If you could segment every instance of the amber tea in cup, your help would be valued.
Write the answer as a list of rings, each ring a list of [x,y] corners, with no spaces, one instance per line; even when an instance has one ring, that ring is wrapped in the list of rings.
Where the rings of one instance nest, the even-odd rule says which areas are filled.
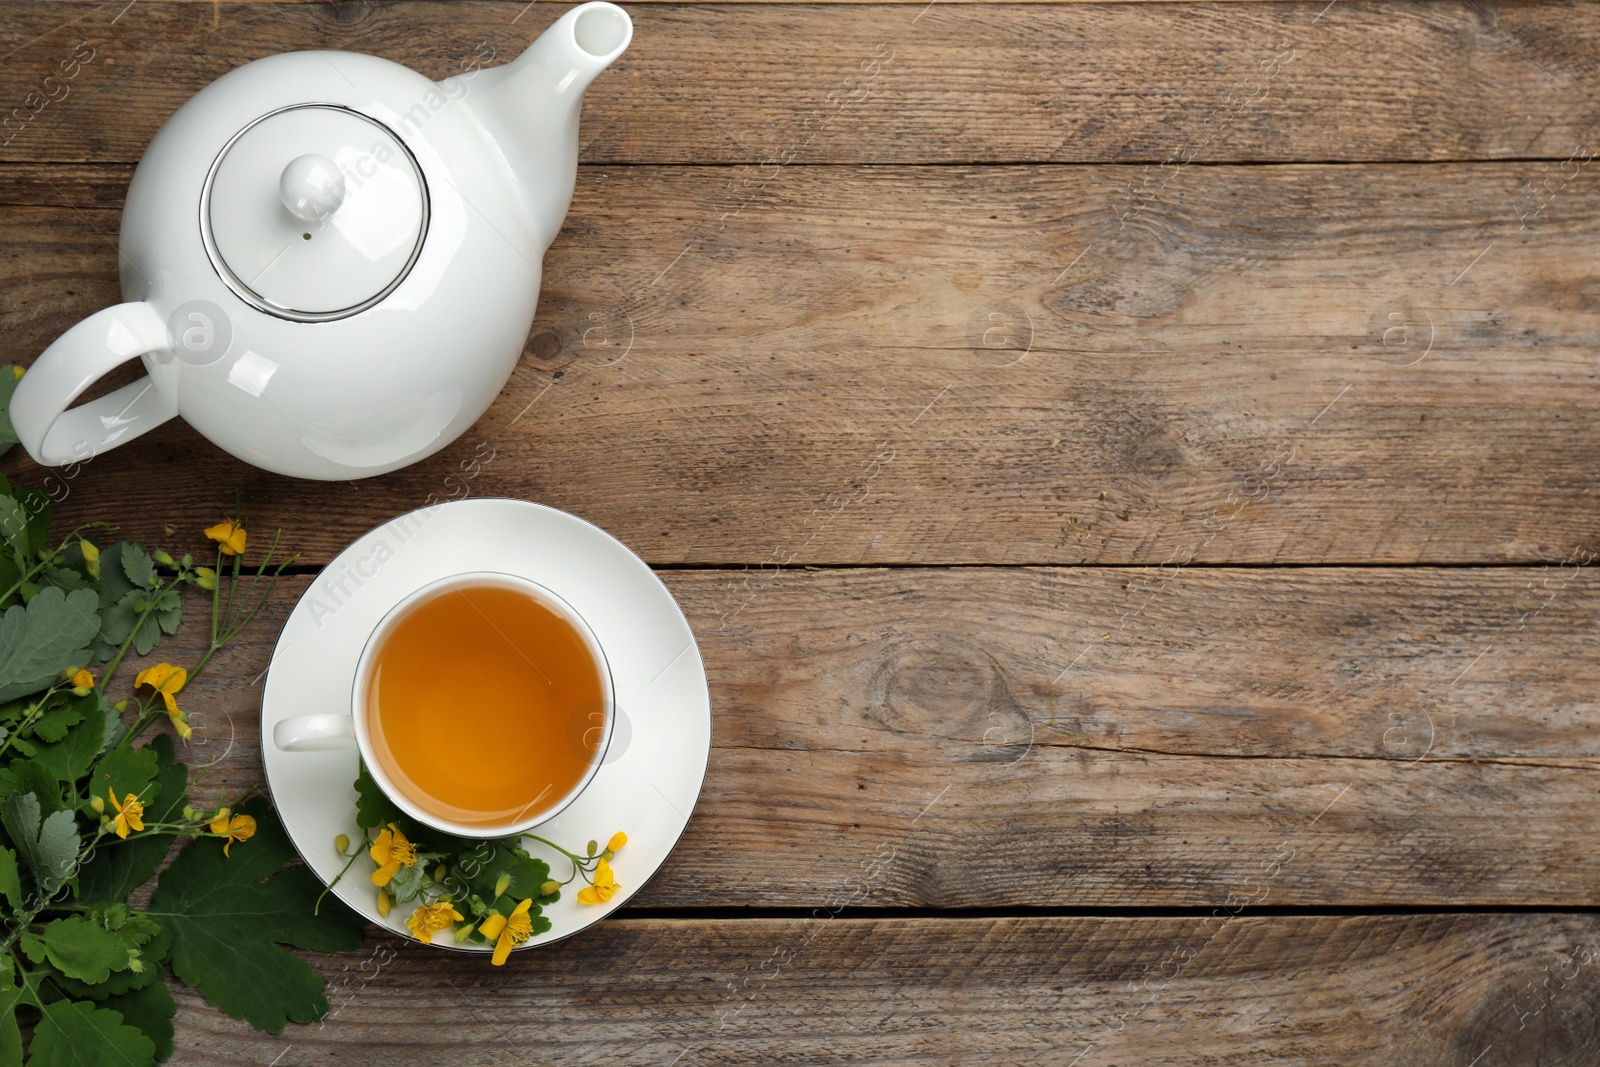
[[[487,837],[524,830],[563,808],[590,779],[602,760],[611,725],[611,684],[603,653],[584,620],[564,601],[538,584],[512,576],[482,572],[449,577],[423,588],[396,607],[374,632],[358,669],[355,715],[375,777],[392,799],[426,822],[471,836]]]

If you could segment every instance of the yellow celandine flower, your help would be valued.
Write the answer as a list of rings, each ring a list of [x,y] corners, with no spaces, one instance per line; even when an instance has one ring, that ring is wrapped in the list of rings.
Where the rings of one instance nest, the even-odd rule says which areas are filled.
[[[610,839],[607,847],[609,851],[616,852],[626,845],[628,839],[625,832],[617,831]]]
[[[595,869],[592,885],[584,888],[577,894],[577,901],[587,904],[596,904],[609,901],[620,886],[616,883],[613,871],[608,861],[602,858]]]
[[[372,884],[381,887],[386,886],[402,866],[410,868],[416,861],[416,850],[394,823],[390,823],[377,837],[369,852],[370,857],[379,867],[371,876]]]
[[[73,688],[87,690],[92,689],[96,683],[92,674],[86,669],[79,669],[68,679]],[[77,695],[86,695],[81,693]]]
[[[91,576],[98,577],[100,573],[100,565],[99,561],[100,553],[98,547],[89,541],[80,539],[79,546],[85,562],[88,572]]]
[[[162,697],[168,715],[176,732],[185,740],[189,740],[193,734],[185,713],[178,708],[174,695],[186,685],[187,673],[185,669],[166,663],[160,663],[140,671],[136,677],[136,686],[150,686]]]
[[[478,927],[485,938],[497,940],[491,963],[496,966],[503,965],[513,947],[526,941],[532,936],[532,922],[528,913],[533,901],[530,897],[518,903],[509,918],[499,913],[490,914]]]
[[[246,815],[231,815],[229,808],[223,806],[209,824],[209,829],[213,835],[225,837],[224,854],[228,857],[232,843],[246,841],[256,833],[257,825],[253,817]]]
[[[200,566],[196,568],[196,584],[201,588],[207,590],[215,590],[218,585],[218,576],[216,571],[210,567]]]
[[[126,839],[130,831],[141,831],[145,828],[142,820],[143,806],[134,793],[127,793],[124,802],[118,802],[113,791],[108,788],[108,797],[117,812],[114,822],[114,829],[119,838]]]
[[[218,543],[222,554],[228,556],[241,555],[246,550],[247,540],[247,532],[244,526],[234,520],[227,520],[204,530],[204,535]]]
[[[421,904],[406,921],[407,928],[424,944],[430,944],[434,933],[450,928],[453,924],[464,920],[464,916],[459,913],[448,899],[442,899],[432,904]]]

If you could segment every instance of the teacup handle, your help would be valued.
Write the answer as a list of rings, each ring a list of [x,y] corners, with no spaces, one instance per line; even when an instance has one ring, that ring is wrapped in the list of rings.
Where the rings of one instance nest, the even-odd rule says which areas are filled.
[[[149,303],[131,302],[103,309],[70,328],[44,351],[16,386],[9,408],[15,433],[30,457],[43,466],[57,466],[84,461],[121,444],[177,416],[175,400],[157,388],[148,376],[69,411],[71,403],[98,379],[129,360],[171,346],[167,324]]]
[[[354,718],[348,714],[310,714],[291,718],[274,725],[273,742],[281,751],[327,751],[344,749],[355,745]]]

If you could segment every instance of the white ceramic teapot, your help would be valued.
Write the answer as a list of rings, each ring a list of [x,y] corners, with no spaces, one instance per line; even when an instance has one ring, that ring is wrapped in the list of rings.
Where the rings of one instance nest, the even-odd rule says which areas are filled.
[[[238,458],[271,471],[311,479],[357,478],[391,471],[444,448],[481,416],[516,366],[535,313],[542,258],[565,218],[575,183],[580,102],[587,84],[628,46],[633,27],[621,7],[588,2],[567,12],[512,63],[435,82],[392,62],[360,54],[317,51],[268,56],[226,74],[183,105],[157,133],[131,180],[120,236],[122,304],[98,312],[67,331],[40,356],[17,386],[10,407],[15,432],[31,457],[46,466],[77,462],[115,447],[180,414],[203,435]],[[95,380],[139,356],[148,376],[79,407],[69,407]]]

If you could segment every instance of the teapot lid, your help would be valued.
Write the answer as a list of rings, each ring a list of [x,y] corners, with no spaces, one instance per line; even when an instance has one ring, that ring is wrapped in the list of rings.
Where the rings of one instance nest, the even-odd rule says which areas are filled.
[[[348,317],[378,304],[404,280],[421,251],[428,225],[429,203],[426,183],[415,158],[389,127],[352,109],[332,104],[304,104],[274,111],[252,122],[230,140],[209,169],[201,201],[201,226],[206,250],[217,273],[238,296],[268,314],[312,323]]]

